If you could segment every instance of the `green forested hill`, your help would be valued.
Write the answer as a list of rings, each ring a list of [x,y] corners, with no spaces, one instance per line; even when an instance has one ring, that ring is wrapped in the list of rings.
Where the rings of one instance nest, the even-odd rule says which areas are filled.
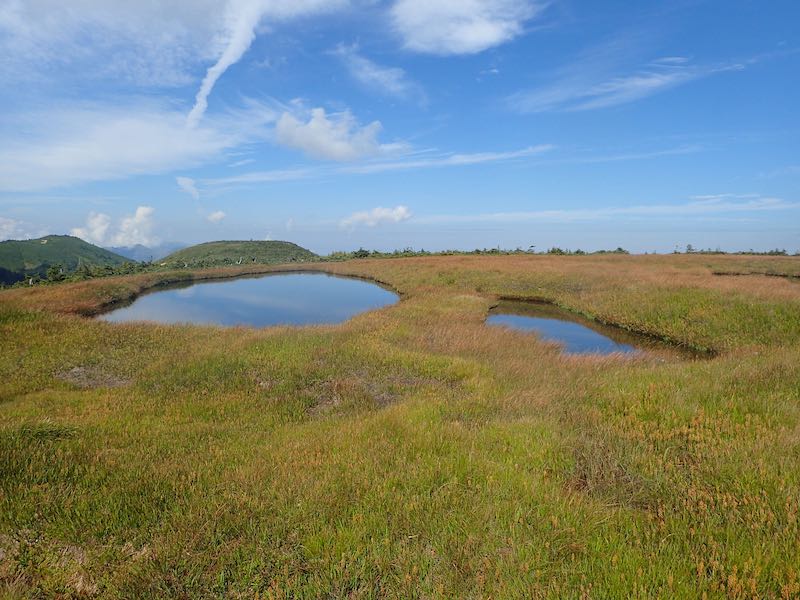
[[[200,244],[183,249],[168,256],[160,261],[161,265],[172,267],[197,267],[216,266],[236,264],[272,264],[309,261],[319,258],[316,254],[291,242],[279,241],[219,241]]]
[[[0,283],[12,283],[34,275],[44,276],[49,268],[54,265],[61,265],[66,273],[73,271],[80,265],[93,266],[112,266],[124,264],[128,260],[114,253],[88,243],[76,237],[51,235],[42,238],[27,240],[12,240],[0,242]]]

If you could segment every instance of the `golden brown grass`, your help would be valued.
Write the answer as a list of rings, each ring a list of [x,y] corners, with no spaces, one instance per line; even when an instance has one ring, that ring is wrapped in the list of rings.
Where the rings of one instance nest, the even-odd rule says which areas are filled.
[[[187,274],[147,275],[0,293],[0,582],[9,596],[118,597],[554,597],[672,597],[798,598],[800,554],[800,285],[778,277],[712,275],[712,271],[797,271],[798,259],[706,256],[576,257],[508,256],[365,260],[305,267],[380,279],[402,292],[403,302],[335,327],[253,329],[103,323],[79,317],[162,281]],[[499,296],[543,298],[585,315],[718,354],[707,361],[667,352],[634,360],[568,357],[529,336],[482,324],[489,307]],[[77,366],[129,385],[82,387],[59,376]],[[190,277],[229,275],[239,272],[219,271]]]

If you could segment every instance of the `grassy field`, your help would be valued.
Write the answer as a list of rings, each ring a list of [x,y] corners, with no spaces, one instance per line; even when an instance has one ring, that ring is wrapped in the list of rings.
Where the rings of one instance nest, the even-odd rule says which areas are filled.
[[[341,326],[254,330],[102,323],[81,317],[163,281],[259,270],[151,274],[0,292],[0,589],[6,597],[205,598],[800,598],[800,281],[785,276],[799,273],[800,259],[709,256],[504,256],[369,260],[324,264],[325,270],[380,279],[403,293],[400,304],[360,316]],[[483,325],[488,310],[498,297],[541,298],[597,319],[714,354],[696,361],[669,351],[634,360],[566,357],[528,335]]]

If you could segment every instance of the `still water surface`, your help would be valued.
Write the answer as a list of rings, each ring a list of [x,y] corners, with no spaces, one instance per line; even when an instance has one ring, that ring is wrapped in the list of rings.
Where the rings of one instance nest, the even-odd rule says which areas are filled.
[[[100,319],[112,322],[149,321],[169,324],[180,323],[253,326],[329,324],[341,323],[362,312],[394,304],[399,300],[396,294],[376,284],[361,280],[318,273],[286,273],[255,277],[182,284],[161,288],[141,295],[130,304],[99,316]]]
[[[635,337],[611,327],[606,327],[570,314],[553,306],[519,302],[502,302],[492,310],[487,320],[487,324],[504,326],[523,331],[536,333],[541,339],[561,344],[565,353],[572,354],[611,354],[615,353],[632,354],[642,352],[635,345]]]

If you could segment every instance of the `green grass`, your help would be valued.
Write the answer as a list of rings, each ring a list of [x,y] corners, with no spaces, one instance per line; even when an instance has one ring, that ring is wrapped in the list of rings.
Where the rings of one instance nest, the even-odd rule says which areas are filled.
[[[333,327],[249,329],[104,323],[72,315],[178,274],[154,274],[0,293],[0,588],[8,597],[545,598],[794,598],[799,596],[800,528],[797,521],[800,492],[800,292],[796,282],[774,277],[717,277],[711,270],[747,270],[754,265],[741,258],[613,257],[441,257],[325,264],[326,270],[383,279],[403,293],[403,302]],[[718,352],[713,359],[693,360],[667,350],[636,361],[566,357],[528,335],[482,325],[489,307],[502,295],[546,298],[587,315]],[[78,386],[62,376],[77,366],[97,375],[98,387]]]
[[[51,235],[42,238],[19,241],[12,240],[0,242],[0,283],[12,283],[33,275],[44,276],[51,265],[61,265],[66,273],[74,271],[79,265],[92,266],[115,266],[128,262],[125,258],[107,250],[95,246],[75,237]]]
[[[203,268],[230,265],[275,264],[293,262],[304,262],[316,259],[317,255],[304,248],[290,242],[276,241],[220,241],[200,244],[180,250],[158,261],[158,264],[172,268],[199,267]]]

